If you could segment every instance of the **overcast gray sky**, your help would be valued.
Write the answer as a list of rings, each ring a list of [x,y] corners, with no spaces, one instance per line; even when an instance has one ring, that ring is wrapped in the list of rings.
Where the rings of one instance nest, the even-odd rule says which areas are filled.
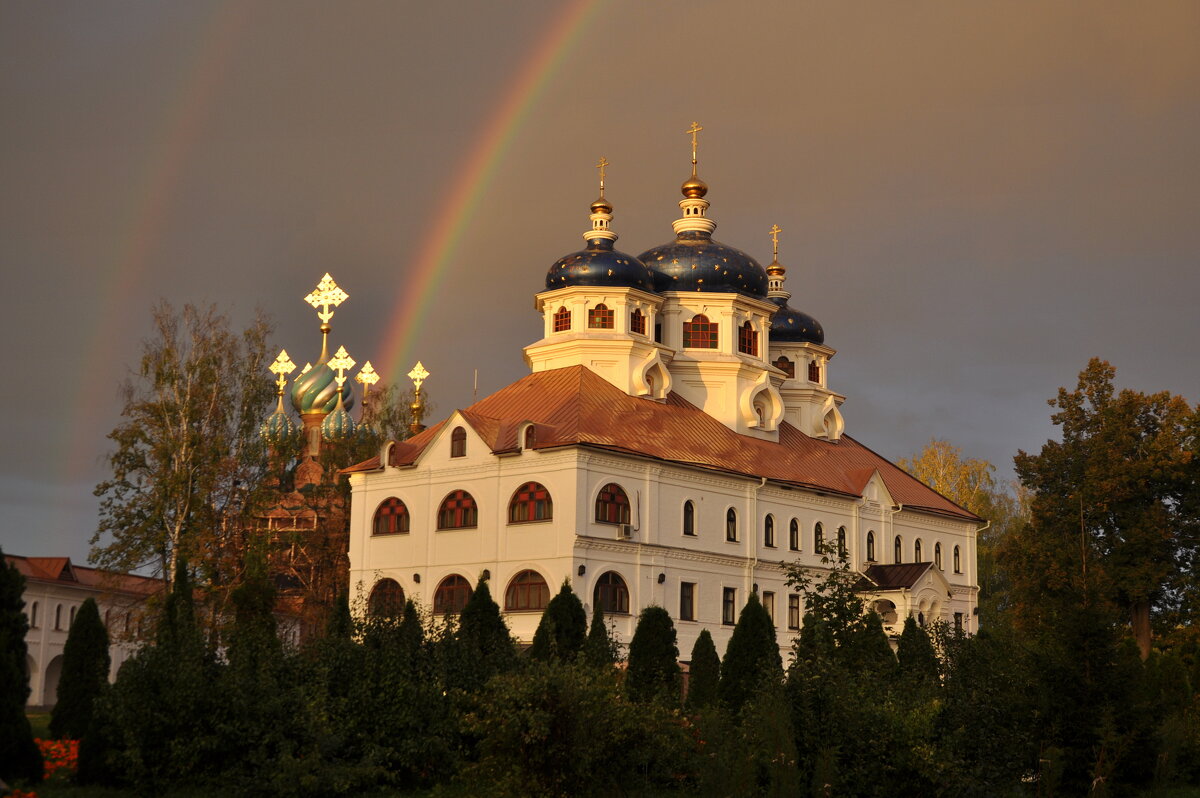
[[[274,316],[277,342],[302,363],[318,354],[317,320],[303,299],[326,270],[351,294],[334,319],[334,342],[383,370],[391,333],[423,320],[402,351],[424,361],[439,416],[470,403],[475,368],[482,396],[526,374],[520,348],[541,335],[532,301],[552,261],[582,245],[598,156],[606,156],[619,249],[636,254],[669,239],[690,155],[685,127],[701,121],[701,165],[718,239],[770,261],[769,226],[778,223],[793,305],[820,319],[835,350],[829,383],[844,395],[847,432],[892,459],[911,454],[936,435],[996,464],[1007,478],[1017,448],[1036,449],[1053,431],[1045,402],[1095,355],[1113,362],[1121,385],[1199,398],[1200,124],[1200,3],[903,2],[756,2],[596,0],[565,2],[148,2],[0,4],[0,236],[8,389],[0,393],[0,543],[8,553],[86,558],[109,431],[118,423],[117,384],[137,361],[154,301],[215,303],[243,324],[258,305]],[[421,251],[447,219],[453,223],[444,280],[424,281]]]

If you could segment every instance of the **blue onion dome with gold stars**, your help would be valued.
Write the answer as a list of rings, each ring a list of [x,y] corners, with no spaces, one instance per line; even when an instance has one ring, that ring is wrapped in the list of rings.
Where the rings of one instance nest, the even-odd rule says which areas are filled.
[[[717,224],[705,215],[710,203],[705,198],[709,187],[696,173],[696,132],[703,129],[693,123],[693,136],[692,175],[680,186],[684,198],[679,204],[684,216],[672,222],[677,237],[672,241],[644,252],[638,257],[653,272],[655,291],[691,291],[741,294],[757,298],[765,298],[768,290],[767,273],[754,258],[735,248],[714,240],[711,235]]]
[[[770,338],[771,342],[805,342],[817,344],[824,344],[824,331],[819,322],[808,314],[790,307],[787,303],[792,294],[783,288],[787,269],[779,263],[778,255],[779,247],[779,234],[783,230],[774,224],[770,231],[773,243],[773,260],[765,270],[768,277],[768,299],[779,306],[771,320]]]
[[[334,370],[325,362],[327,358],[324,353],[318,364],[300,375],[294,382],[291,392],[292,405],[299,414],[321,413],[332,413],[337,406],[339,392]],[[353,390],[348,386],[343,386],[340,392],[344,407],[348,409],[353,406]]]
[[[618,237],[610,228],[613,210],[611,203],[604,196],[604,169],[609,163],[602,158],[597,167],[601,169],[600,196],[590,206],[592,227],[582,235],[588,244],[585,249],[564,256],[552,265],[546,277],[546,289],[551,290],[571,286],[620,287],[636,288],[649,292],[653,291],[653,276],[644,263],[637,258],[614,248],[614,242]]]

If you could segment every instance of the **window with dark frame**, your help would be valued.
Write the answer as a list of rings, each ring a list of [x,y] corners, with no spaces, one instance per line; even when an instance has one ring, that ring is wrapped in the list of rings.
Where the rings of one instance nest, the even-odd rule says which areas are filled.
[[[534,482],[528,482],[518,488],[511,499],[509,507],[509,523],[521,523],[551,520],[553,515],[552,499],[548,491],[542,484]]]
[[[724,587],[722,597],[722,623],[725,625],[734,625],[736,622],[736,588],[730,587]]]
[[[775,548],[775,532],[773,515],[768,514],[764,521],[764,547]]]
[[[821,379],[821,368],[819,364],[816,360],[811,360],[808,365],[808,381],[816,383],[820,383]]]
[[[714,349],[718,348],[718,324],[709,320],[704,314],[699,314],[683,324],[683,347],[688,348],[701,348]]]
[[[62,604],[56,606],[55,617],[55,621],[54,630],[62,630]]]
[[[961,573],[961,565],[960,550],[958,546],[955,546],[953,553],[954,573]]]
[[[824,553],[822,550],[824,542],[823,535],[823,523],[817,522],[814,527],[814,545],[813,550],[816,555],[820,556]]]
[[[524,431],[524,437],[523,448],[528,449],[533,449],[535,444],[535,428],[533,424],[529,424]]]
[[[373,520],[372,535],[408,534],[410,530],[410,517],[406,506],[403,501],[396,497],[388,497],[377,509]]]
[[[758,356],[758,336],[751,323],[747,321],[738,329],[738,351],[742,353],[754,356]]]
[[[795,379],[795,363],[786,357],[781,355],[772,365],[784,372],[788,379]]]
[[[550,593],[548,585],[544,578],[537,572],[533,570],[524,570],[512,578],[505,592],[505,611],[540,611],[545,609],[550,599]]]
[[[38,628],[38,615],[39,603],[35,601],[31,604],[30,627],[35,629]]]
[[[553,317],[553,331],[558,332],[569,331],[571,328],[571,314],[570,310],[564,307],[560,307],[555,313]]]
[[[614,329],[614,311],[609,308],[605,304],[601,303],[588,310],[588,324],[589,328],[598,329]]]
[[[462,575],[452,574],[441,581],[434,594],[433,609],[434,613],[439,615],[460,613],[469,600],[472,592],[471,584]]]
[[[866,552],[867,556],[866,559],[871,562],[875,562],[875,536],[873,531],[868,531],[866,542]]]
[[[680,599],[679,616],[680,620],[695,621],[695,583],[687,582],[680,582]]]
[[[595,606],[600,607],[606,615],[620,614],[629,615],[629,596],[628,589],[624,580],[619,574],[613,571],[608,571],[600,577],[596,584],[593,597]]]
[[[901,537],[897,535],[894,539],[894,557],[893,561],[896,565],[902,563],[902,542]]]
[[[942,570],[942,551],[940,542],[935,542],[934,555],[934,562],[936,567],[940,570]]]
[[[846,538],[846,531],[844,527],[839,527],[837,534],[837,552],[839,559],[844,560],[846,559],[848,554]]]
[[[737,542],[737,518],[736,511],[732,508],[728,508],[726,516],[726,538],[727,542]]]
[[[630,317],[630,331],[635,334],[646,335],[646,316],[638,309],[634,309]]]
[[[918,563],[922,562],[922,541],[918,538],[914,543],[914,562]]]
[[[466,456],[466,431],[462,426],[456,428],[452,431],[451,438],[450,456],[453,458]]]
[[[959,612],[954,612],[954,627],[956,632],[963,632],[963,613]]]
[[[476,503],[472,496],[464,490],[454,490],[443,500],[438,513],[438,529],[446,529],[469,528],[477,526],[478,512]]]
[[[799,520],[794,518],[790,520],[789,533],[789,548],[793,551],[800,551],[801,547]]]
[[[629,500],[623,489],[615,483],[610,483],[602,487],[597,497],[595,519],[599,523],[620,524],[629,524],[631,516]]]
[[[788,628],[794,630],[800,628],[801,615],[800,606],[800,595],[793,594],[788,596]]]
[[[372,589],[368,601],[368,614],[373,617],[397,617],[403,612],[405,601],[404,591],[401,586],[396,580],[388,578],[378,580]]]
[[[684,502],[683,513],[683,534],[687,536],[695,536],[695,511],[694,504],[690,499]]]
[[[762,604],[774,627],[776,618],[775,611],[775,593],[771,591],[764,591],[762,595]]]

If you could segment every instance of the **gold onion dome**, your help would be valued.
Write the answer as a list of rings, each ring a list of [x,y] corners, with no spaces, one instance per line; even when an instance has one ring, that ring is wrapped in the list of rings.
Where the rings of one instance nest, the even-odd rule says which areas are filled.
[[[708,185],[694,173],[691,177],[682,184],[681,189],[683,196],[687,198],[702,198],[708,193]]]
[[[611,203],[605,198],[601,196],[592,203],[590,207],[593,214],[603,213],[607,214],[611,214],[613,210]]]

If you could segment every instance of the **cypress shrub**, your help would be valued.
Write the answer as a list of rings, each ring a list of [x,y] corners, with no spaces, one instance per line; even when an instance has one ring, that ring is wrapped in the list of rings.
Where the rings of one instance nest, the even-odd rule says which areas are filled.
[[[110,665],[109,640],[94,598],[88,598],[81,606],[70,628],[63,655],[63,663],[58,692],[58,701],[52,712],[50,726],[51,735],[57,739],[81,739],[87,731],[92,718],[94,702],[107,685]]]
[[[570,660],[582,650],[587,632],[587,618],[581,602],[571,588],[569,580],[565,580],[559,592],[547,605],[534,636],[529,654],[534,660],[547,661],[555,659]]]
[[[466,679],[457,685],[468,691],[479,690],[492,676],[512,669],[516,662],[516,651],[510,631],[501,615],[500,608],[491,596],[487,581],[481,578],[461,614],[456,635],[460,657]]]
[[[0,549],[0,779],[10,782],[18,780],[41,781],[43,770],[42,756],[33,740],[31,726],[25,714],[25,704],[30,692],[27,668],[27,649],[25,637],[29,628],[28,619],[24,612],[23,592],[26,581],[15,567],[8,565]]]
[[[917,624],[911,615],[906,618],[902,633],[898,643],[897,655],[901,676],[911,684],[930,686],[938,683],[938,660],[928,636],[924,629]]]
[[[676,706],[680,698],[680,673],[676,631],[667,611],[663,607],[651,606],[644,609],[641,613],[630,645],[626,678],[626,689],[631,700],[642,702],[661,701]]]
[[[767,678],[781,682],[783,673],[774,624],[760,602],[756,593],[752,592],[740,615],[728,645],[722,665],[718,693],[723,704],[733,713],[738,713],[749,698]]]
[[[695,711],[713,704],[717,698],[721,664],[710,633],[707,629],[703,629],[696,641],[691,652],[691,660],[686,704],[689,710]]]
[[[583,654],[585,661],[596,666],[612,666],[617,660],[617,648],[616,643],[610,635],[605,620],[602,608],[598,604],[594,609],[588,635],[584,645]]]

